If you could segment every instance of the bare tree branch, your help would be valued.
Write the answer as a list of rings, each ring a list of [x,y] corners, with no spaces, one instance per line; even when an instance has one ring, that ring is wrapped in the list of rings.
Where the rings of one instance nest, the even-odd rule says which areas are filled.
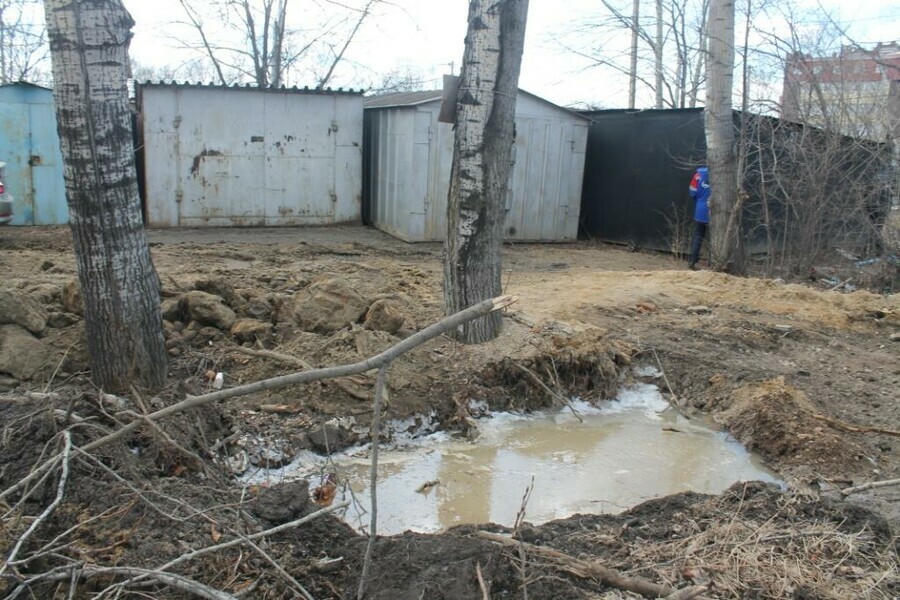
[[[387,390],[386,382],[389,363],[382,366],[379,371],[376,383],[375,396],[371,429],[371,437],[372,451],[370,469],[370,530],[356,598],[360,600],[364,598],[367,580],[371,564],[374,545],[377,535],[377,477],[378,455],[380,440],[382,398]]]
[[[207,600],[238,600],[233,595],[210,587],[181,575],[134,567],[83,567],[75,565],[60,568],[50,572],[30,578],[20,584],[9,596],[10,600],[18,597],[36,583],[47,581],[61,581],[114,576],[127,576],[151,580]]]
[[[372,5],[378,2],[378,0],[369,0],[359,17],[355,25],[347,37],[340,51],[335,54],[334,59],[326,73],[320,80],[316,89],[323,89],[330,79],[336,67],[342,59],[344,54],[361,26],[370,13],[370,9]]]
[[[201,38],[203,47],[214,67],[222,85],[228,85],[220,64],[207,37],[201,21],[186,0],[179,0],[180,3],[189,19]]]
[[[16,557],[22,546],[25,542],[34,532],[49,516],[62,501],[69,475],[69,461],[72,448],[71,433],[68,431],[63,432],[64,445],[61,455],[62,472],[60,478],[57,489],[57,493],[53,501],[46,508],[31,524],[28,528],[18,539],[12,550],[2,566],[0,566],[0,576],[12,565],[16,563]]]

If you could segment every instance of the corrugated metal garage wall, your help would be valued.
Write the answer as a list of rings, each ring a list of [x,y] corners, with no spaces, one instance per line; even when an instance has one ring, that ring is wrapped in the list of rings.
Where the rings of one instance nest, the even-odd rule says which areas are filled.
[[[63,165],[58,134],[54,100],[50,89],[22,82],[0,86],[0,161],[6,162],[6,178],[4,183],[14,200],[12,225],[60,225],[68,222],[68,211],[63,173]]]
[[[454,137],[452,125],[438,122],[441,91],[408,93],[366,100],[366,191],[367,219],[378,228],[407,241],[442,241],[446,235],[446,216]],[[577,235],[588,124],[587,119],[525,92],[519,92],[516,110],[516,137],[504,232],[506,240],[533,241],[573,241]]]
[[[149,226],[317,225],[359,221],[361,217],[362,137],[362,98],[360,93],[161,84],[139,85],[139,99],[143,120],[146,207]]]

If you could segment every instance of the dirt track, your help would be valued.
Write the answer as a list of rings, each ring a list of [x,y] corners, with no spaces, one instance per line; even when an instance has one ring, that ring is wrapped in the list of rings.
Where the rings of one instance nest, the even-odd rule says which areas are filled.
[[[528,406],[541,406],[553,401],[510,375],[501,358],[524,361],[537,371],[543,354],[567,352],[572,358],[564,391],[601,390],[615,383],[615,369],[628,360],[661,366],[671,387],[670,399],[691,416],[713,420],[763,456],[798,491],[789,493],[746,487],[709,500],[683,496],[621,517],[583,517],[528,530],[524,538],[575,554],[584,553],[678,586],[707,579],[684,569],[728,571],[712,553],[692,547],[731,518],[747,542],[764,522],[772,538],[821,526],[830,536],[816,552],[835,553],[844,536],[874,530],[869,555],[847,554],[848,572],[834,565],[833,581],[805,566],[789,577],[758,557],[758,573],[746,577],[764,597],[849,597],[871,588],[871,597],[897,597],[895,533],[900,525],[900,487],[891,487],[842,499],[837,490],[848,485],[900,477],[900,439],[890,431],[900,429],[900,341],[900,295],[884,296],[862,291],[848,294],[795,284],[688,271],[667,256],[590,243],[514,246],[504,248],[505,292],[519,296],[500,339],[482,347],[468,349],[440,339],[398,364],[392,375],[391,416],[404,417],[435,408],[448,428],[466,424],[454,399],[505,386],[509,395],[492,394],[499,409],[515,405],[517,394],[526,396]],[[241,316],[259,305],[274,328],[261,345],[321,366],[359,360],[440,318],[440,245],[407,245],[372,229],[340,228],[150,231],[153,257],[168,298],[195,288],[220,292]],[[519,593],[521,584],[509,560],[488,544],[472,542],[465,529],[442,536],[410,536],[384,541],[372,597],[447,597],[478,597],[472,557],[478,555],[495,592]],[[365,425],[372,378],[361,378],[342,387],[327,384],[242,399],[199,427],[212,437],[243,430],[289,452],[310,444],[304,435],[330,417],[353,415]],[[6,275],[2,286],[25,292],[63,314],[63,287],[76,277],[67,229],[0,229],[0,267]],[[224,371],[228,386],[286,372],[286,365],[240,353],[229,333],[182,324],[167,328],[173,355],[171,397],[204,391],[206,371]],[[352,326],[328,335],[299,331],[279,309],[313,283],[340,280],[366,299],[388,298],[406,320],[397,335]],[[282,559],[315,582],[316,597],[351,597],[362,541],[344,528],[319,525],[308,533],[307,547],[277,545]],[[29,382],[6,381],[5,412],[15,415],[27,390],[55,390],[73,403],[89,392],[76,318],[73,326],[49,328],[43,338],[49,350],[45,367]],[[201,466],[158,455],[154,475],[198,503],[215,501],[188,487]],[[532,598],[596,597],[577,577],[556,588],[542,577],[529,591]],[[309,561],[317,553],[346,556],[345,567],[333,575],[315,575]],[[139,552],[123,549],[125,558],[156,563],[179,548],[168,548],[162,539]],[[754,592],[717,573],[717,597],[743,597]],[[289,414],[270,414],[257,410],[261,404],[289,406]],[[22,428],[7,430],[5,460],[13,460],[8,448]],[[27,464],[9,469],[2,483],[8,487]],[[199,579],[223,565],[212,561],[194,572]],[[735,521],[735,502],[757,508]],[[420,555],[401,559],[396,553],[405,543]],[[783,596],[771,592],[789,580],[796,590]],[[664,545],[680,537],[693,554]],[[860,517],[856,505],[885,516]],[[697,559],[673,567],[674,555]],[[115,532],[94,532],[98,545]],[[801,551],[794,546],[779,548],[789,557]],[[178,534],[193,545],[198,532]],[[548,578],[554,571],[545,565],[535,569]],[[252,580],[253,568],[232,581]]]

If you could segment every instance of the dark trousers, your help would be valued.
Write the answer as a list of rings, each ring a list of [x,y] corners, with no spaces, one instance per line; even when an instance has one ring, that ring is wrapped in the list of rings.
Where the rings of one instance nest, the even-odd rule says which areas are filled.
[[[697,264],[699,260],[702,245],[708,228],[708,224],[697,221],[696,223],[691,245],[691,251],[689,263],[692,266]]]

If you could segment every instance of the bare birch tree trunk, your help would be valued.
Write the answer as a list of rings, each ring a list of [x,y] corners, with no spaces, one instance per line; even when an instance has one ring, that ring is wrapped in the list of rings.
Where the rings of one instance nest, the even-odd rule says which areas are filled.
[[[655,76],[655,109],[663,109],[663,38],[663,7],[662,0],[656,0],[656,31],[654,48]]]
[[[735,136],[732,112],[732,99],[734,60],[735,55],[734,40],[735,5],[733,0],[711,0],[708,24],[708,54],[706,92],[705,128],[707,147],[707,156],[712,191],[710,199],[710,227],[713,270],[743,272],[743,242],[741,232],[741,206],[739,201],[735,147]]]
[[[637,77],[638,53],[640,6],[640,0],[633,0],[631,39],[631,47],[629,77],[629,92],[628,109],[634,109],[636,105],[636,91]]]
[[[127,50],[134,22],[120,0],[45,0],[45,7],[53,66],[54,90],[71,226],[84,305],[85,324],[93,378],[98,385],[110,391],[126,390],[134,384],[159,388],[167,377],[167,361],[159,305],[159,282],[151,260],[143,226],[135,172],[131,121],[126,84]]]
[[[700,28],[698,34],[698,47],[697,58],[691,83],[691,91],[689,95],[689,108],[696,108],[698,97],[705,68],[708,63],[708,35],[706,30],[709,6],[709,0],[703,0],[701,8]]]
[[[524,42],[528,0],[470,0],[468,26],[455,117],[456,129],[448,204],[448,229],[444,252],[444,297],[446,314],[451,314],[501,293],[501,248],[503,233],[505,199],[511,166],[511,152],[514,136],[516,95]],[[492,314],[460,326],[456,338],[466,343],[480,343],[498,336],[501,326],[501,314]]]

